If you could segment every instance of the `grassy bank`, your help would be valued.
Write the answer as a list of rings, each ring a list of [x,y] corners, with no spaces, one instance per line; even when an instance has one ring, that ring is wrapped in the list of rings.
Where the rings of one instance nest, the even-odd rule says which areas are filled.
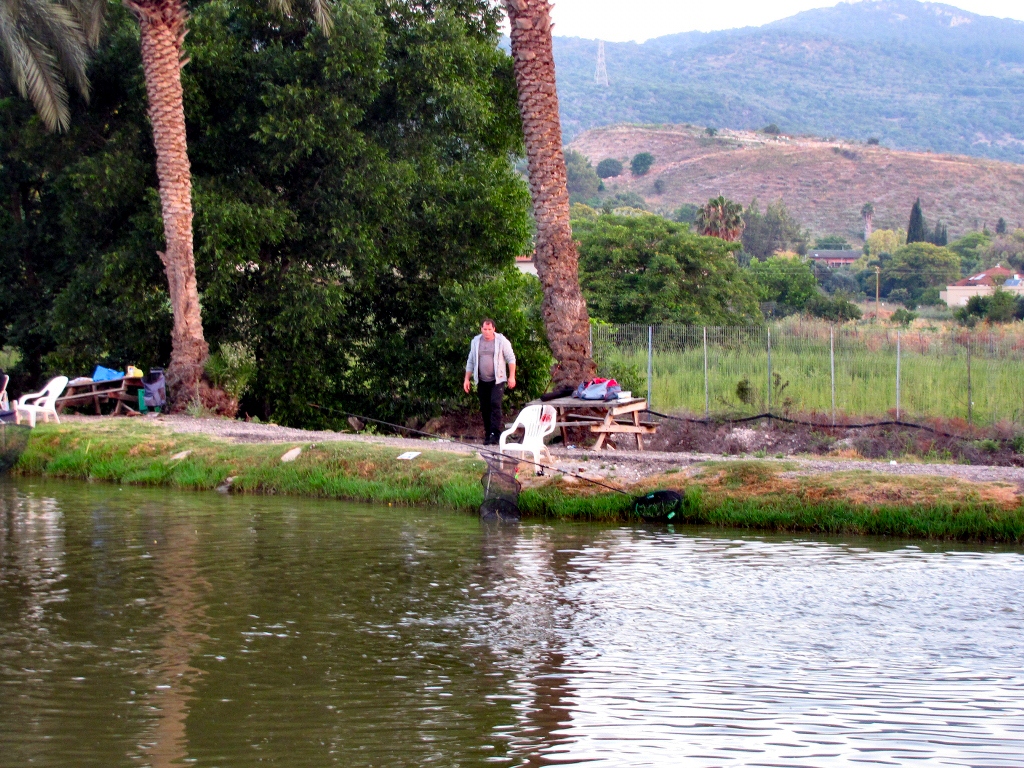
[[[234,444],[199,435],[175,434],[159,426],[139,421],[114,420],[37,427],[14,472],[27,475],[197,490],[228,488],[233,493],[285,494],[399,505],[428,505],[471,512],[481,504],[483,462],[475,457],[430,449],[430,443],[424,442],[421,455],[412,461],[398,461],[399,447],[357,442]],[[721,462],[707,465],[697,478],[674,472],[647,480],[628,491],[639,494],[655,488],[681,490],[686,500],[672,522],[775,531],[804,531],[983,541],[1024,542],[1024,511],[1012,485],[995,483],[980,484],[935,477],[897,477],[858,471],[799,477],[780,462]],[[521,492],[520,509],[528,516],[558,519],[620,521],[634,519],[631,498],[584,483],[569,484],[556,478]],[[295,462],[281,462],[282,454],[299,445],[304,449]]]

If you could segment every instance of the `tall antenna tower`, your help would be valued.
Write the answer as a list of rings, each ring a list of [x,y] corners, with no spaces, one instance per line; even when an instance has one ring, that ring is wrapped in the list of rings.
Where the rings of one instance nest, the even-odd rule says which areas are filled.
[[[599,41],[597,63],[595,75],[595,83],[601,86],[608,87],[609,83],[606,65],[605,48],[604,41]]]

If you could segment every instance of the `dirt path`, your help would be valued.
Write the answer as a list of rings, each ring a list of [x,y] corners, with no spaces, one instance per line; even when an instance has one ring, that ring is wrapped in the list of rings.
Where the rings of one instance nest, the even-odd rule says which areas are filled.
[[[557,469],[569,472],[616,480],[628,484],[672,470],[698,474],[704,462],[745,461],[753,460],[780,465],[784,476],[808,476],[850,471],[862,471],[901,476],[939,476],[981,483],[1006,482],[1015,484],[1024,493],[1024,468],[956,464],[789,457],[781,459],[758,459],[693,452],[617,451],[600,451],[552,447]],[[146,423],[158,425],[177,433],[204,434],[215,438],[244,443],[311,443],[332,441],[374,443],[407,450],[440,450],[474,454],[478,447],[452,441],[408,438],[295,429],[273,425],[221,419],[197,419],[185,416],[161,416],[145,419]],[[105,417],[67,416],[66,421],[92,421]]]

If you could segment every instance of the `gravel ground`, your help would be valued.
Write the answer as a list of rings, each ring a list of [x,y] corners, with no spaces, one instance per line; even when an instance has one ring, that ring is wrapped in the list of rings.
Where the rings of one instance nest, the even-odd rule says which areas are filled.
[[[463,453],[475,453],[477,447],[456,442],[296,429],[274,425],[222,419],[197,419],[182,415],[146,417],[146,421],[179,433],[205,434],[216,438],[245,443],[280,443],[336,441],[374,443],[409,450],[442,450]],[[672,470],[683,470],[688,474],[698,474],[702,462],[749,461],[752,457],[722,456],[717,454],[619,451],[600,451],[554,447],[551,451],[558,469],[598,479],[614,479],[628,484],[649,476]],[[786,468],[782,476],[802,476],[845,471],[869,471],[884,474],[913,476],[928,475],[954,478],[975,482],[1014,482],[1024,493],[1024,468],[950,464],[931,464],[911,462],[889,462],[862,460],[787,457],[783,459],[757,459],[764,462],[777,463]],[[110,417],[67,416],[63,420],[87,422]]]

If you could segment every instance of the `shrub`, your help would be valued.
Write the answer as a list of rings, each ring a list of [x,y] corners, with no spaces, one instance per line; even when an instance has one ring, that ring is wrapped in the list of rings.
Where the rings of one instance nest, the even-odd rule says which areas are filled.
[[[654,189],[656,193],[661,194],[665,192],[666,186],[665,182],[662,178],[658,178],[654,183]]]
[[[221,343],[217,352],[210,355],[205,368],[206,374],[214,385],[223,390],[235,400],[239,400],[248,388],[250,382],[256,373],[256,358],[251,349],[239,342],[233,343]]]
[[[771,135],[777,135],[781,133],[781,131],[778,125],[774,123],[770,123],[762,129],[763,133]]]
[[[890,321],[891,323],[903,326],[908,326],[911,322],[917,318],[917,314],[901,308],[895,311],[890,317]]]
[[[623,170],[623,165],[621,161],[613,158],[606,158],[599,163],[597,167],[597,174],[601,179],[605,179],[620,176]]]
[[[719,131],[715,128],[710,126],[705,128],[705,134],[709,137],[715,137]]]
[[[877,137],[871,137],[867,139],[867,144],[871,146],[876,146],[880,144],[880,139]]]
[[[806,310],[811,316],[838,323],[860,319],[862,314],[859,308],[845,296],[837,294],[833,296],[818,295],[811,298],[806,305]]]
[[[634,156],[630,163],[631,172],[636,176],[642,176],[647,174],[654,163],[655,159],[651,153],[647,152],[642,152]]]

